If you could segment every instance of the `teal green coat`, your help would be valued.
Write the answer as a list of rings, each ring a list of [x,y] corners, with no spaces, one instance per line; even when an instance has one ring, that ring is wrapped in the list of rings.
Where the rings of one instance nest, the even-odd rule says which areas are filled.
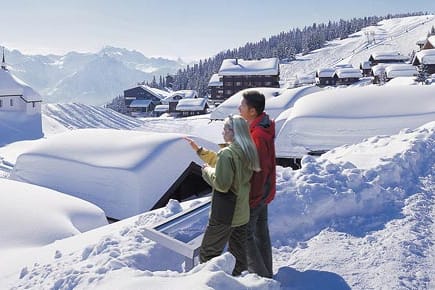
[[[222,192],[226,192],[230,189],[237,197],[234,215],[232,222],[232,227],[240,226],[248,223],[250,214],[249,201],[250,181],[253,171],[247,167],[247,163],[242,160],[243,153],[240,146],[234,142],[222,149],[218,153],[205,149],[199,150],[198,154],[201,159],[207,163],[210,167],[207,167],[202,170],[202,176],[207,183],[215,190]]]

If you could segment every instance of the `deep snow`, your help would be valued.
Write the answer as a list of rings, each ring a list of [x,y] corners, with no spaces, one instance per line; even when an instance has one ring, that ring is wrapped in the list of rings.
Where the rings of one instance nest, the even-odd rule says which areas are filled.
[[[435,220],[435,122],[430,122],[414,130],[404,128],[392,134],[371,137],[359,143],[338,147],[318,158],[304,157],[300,171],[277,167],[277,196],[270,206],[270,226],[273,245],[274,280],[264,279],[248,273],[234,279],[230,274],[235,259],[227,253],[186,273],[183,272],[183,258],[145,238],[142,229],[153,225],[194,205],[199,201],[180,202],[172,201],[164,208],[146,213],[37,248],[20,248],[2,255],[0,261],[0,288],[5,289],[160,289],[396,289],[435,289]],[[222,123],[217,121],[210,123],[206,116],[179,119],[144,119],[133,129],[196,135],[219,143]],[[425,35],[435,19],[430,16],[423,26],[421,17],[386,20],[378,28],[384,44],[392,38],[399,47],[409,47],[410,39]],[[0,147],[0,176],[8,177],[18,155],[37,146],[38,141],[23,141]],[[43,115],[46,138],[68,129],[60,124],[50,113]],[[359,37],[334,42],[335,57],[345,59]],[[312,53],[313,62],[326,67],[334,64],[328,56],[332,50],[328,48]],[[87,128],[88,122],[79,123],[74,120],[86,120],[79,112],[69,122],[76,124],[74,128]],[[70,115],[58,108],[56,115],[66,121]],[[106,118],[116,122],[125,118],[117,115]],[[304,71],[290,64],[287,71]],[[405,30],[421,33],[415,36]],[[310,61],[295,63],[308,65]],[[97,122],[89,127],[99,127]]]

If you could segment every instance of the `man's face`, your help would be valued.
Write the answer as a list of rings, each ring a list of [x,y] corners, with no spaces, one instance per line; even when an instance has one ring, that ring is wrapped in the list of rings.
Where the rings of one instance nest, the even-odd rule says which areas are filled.
[[[249,121],[255,118],[255,109],[251,108],[249,108],[244,98],[242,98],[238,109],[241,116],[245,119]]]

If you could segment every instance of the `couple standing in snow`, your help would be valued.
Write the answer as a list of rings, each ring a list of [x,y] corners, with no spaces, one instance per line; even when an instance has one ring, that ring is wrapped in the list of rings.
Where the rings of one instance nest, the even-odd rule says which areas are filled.
[[[256,90],[249,90],[244,92],[239,108],[240,116],[236,115],[227,117],[224,122],[223,137],[228,146],[216,153],[198,146],[192,139],[186,138],[190,145],[206,163],[202,169],[202,175],[205,181],[213,187],[212,206],[209,222],[200,248],[200,262],[205,262],[221,254],[228,242],[228,251],[236,257],[236,263],[232,275],[239,275],[246,270],[271,279],[273,275],[271,245],[268,226],[268,204],[273,200],[276,190],[276,170],[274,141],[275,131],[275,124],[264,111],[265,103],[265,96]]]

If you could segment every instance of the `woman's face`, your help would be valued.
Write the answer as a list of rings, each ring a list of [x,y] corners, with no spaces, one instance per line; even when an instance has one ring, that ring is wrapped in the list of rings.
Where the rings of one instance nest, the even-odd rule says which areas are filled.
[[[228,125],[224,125],[222,133],[223,138],[225,142],[229,143],[233,142],[234,136],[233,128],[232,130]]]

